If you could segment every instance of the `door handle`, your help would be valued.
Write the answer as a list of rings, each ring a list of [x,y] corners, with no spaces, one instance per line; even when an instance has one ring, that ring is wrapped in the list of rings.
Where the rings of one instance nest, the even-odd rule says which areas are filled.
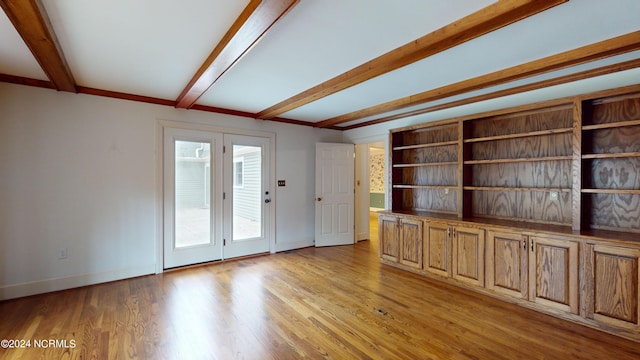
[[[267,204],[271,202],[271,199],[268,198],[263,201]]]

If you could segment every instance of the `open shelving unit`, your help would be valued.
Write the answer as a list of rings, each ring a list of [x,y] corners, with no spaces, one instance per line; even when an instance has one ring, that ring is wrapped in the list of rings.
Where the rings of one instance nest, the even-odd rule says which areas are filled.
[[[467,120],[463,122],[464,185],[463,208],[463,216],[469,218],[486,218],[507,219],[567,226],[571,226],[571,175],[573,120],[571,103],[563,105]]]
[[[482,222],[509,221],[529,226],[563,228],[566,233],[578,231],[588,234],[594,231],[607,231],[640,233],[640,93],[635,86],[631,92],[607,91],[592,95],[563,99],[455,119],[392,130],[390,134],[391,152],[391,197],[392,211],[436,214]]]
[[[582,124],[581,131],[582,143],[581,166],[582,170],[581,207],[587,210],[582,213],[581,228],[587,230],[594,229],[635,232],[640,232],[640,97],[637,93],[620,96],[582,101]]]
[[[392,207],[397,210],[429,211],[440,213],[457,215],[459,211],[458,198],[458,190],[459,166],[458,155],[459,143],[457,122],[450,122],[426,128],[421,127],[414,129],[391,133],[392,165],[391,177],[392,191]]]

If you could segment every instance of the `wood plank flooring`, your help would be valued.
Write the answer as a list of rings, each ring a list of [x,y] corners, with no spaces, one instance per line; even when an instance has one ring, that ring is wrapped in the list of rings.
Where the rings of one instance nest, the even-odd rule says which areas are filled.
[[[0,339],[32,339],[32,347],[23,349],[0,349],[1,359],[311,359],[640,359],[640,344],[632,342],[467,291],[449,286],[379,264],[375,242],[364,241],[352,246],[303,249],[279,254],[223,263],[8,301],[0,302]],[[74,349],[57,346],[33,348],[33,339],[66,340],[68,346],[75,342]]]

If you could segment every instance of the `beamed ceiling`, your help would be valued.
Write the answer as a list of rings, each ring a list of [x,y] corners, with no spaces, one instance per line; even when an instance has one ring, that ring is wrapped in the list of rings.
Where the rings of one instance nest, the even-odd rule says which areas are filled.
[[[0,0],[0,81],[49,88],[61,91],[98,95],[173,106],[325,128],[350,129],[534,90],[543,91],[555,85],[584,82],[591,78],[619,74],[609,82],[612,87],[640,83],[640,0],[401,0],[182,0]]]

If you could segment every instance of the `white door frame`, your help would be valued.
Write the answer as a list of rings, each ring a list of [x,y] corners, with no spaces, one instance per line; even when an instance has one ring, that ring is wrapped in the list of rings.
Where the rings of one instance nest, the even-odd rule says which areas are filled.
[[[370,180],[369,171],[369,143],[355,145],[355,204],[354,208],[355,236],[355,241],[358,242],[364,240],[370,239],[369,209],[370,205],[369,184]]]
[[[276,245],[276,222],[277,196],[275,191],[276,161],[276,134],[271,132],[221,127],[198,123],[186,122],[158,119],[156,123],[156,239],[155,244],[156,274],[164,272],[163,257],[164,242],[163,227],[163,213],[164,203],[163,199],[164,177],[164,158],[163,154],[164,132],[164,128],[171,128],[231,134],[244,135],[269,138],[271,146],[269,158],[269,166],[271,170],[269,174],[270,179],[271,209],[271,214],[269,218],[270,253],[275,253]]]
[[[390,209],[391,204],[389,198],[391,189],[388,187],[391,182],[391,173],[389,167],[389,155],[390,151],[389,146],[389,135],[377,135],[364,138],[354,139],[345,139],[345,141],[352,141],[357,145],[366,145],[367,149],[371,143],[376,143],[380,142],[384,143],[385,160],[384,164],[385,178],[384,186],[385,192],[385,205],[386,209]],[[371,236],[368,229],[370,228],[369,213],[369,207],[364,208],[356,204],[355,208],[356,226],[356,234],[366,232]],[[356,168],[361,167],[368,169],[368,157],[356,157],[356,160],[361,162],[355,164]],[[361,181],[370,182],[369,177],[368,172],[362,174]],[[368,189],[366,194],[361,194],[361,196],[369,196]],[[356,242],[360,239],[356,238]]]

